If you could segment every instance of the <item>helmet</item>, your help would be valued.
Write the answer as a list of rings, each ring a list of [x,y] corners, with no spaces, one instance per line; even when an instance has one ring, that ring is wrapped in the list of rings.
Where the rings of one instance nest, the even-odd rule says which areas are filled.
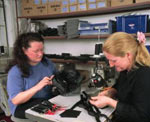
[[[80,90],[81,82],[83,79],[84,78],[80,75],[79,71],[78,71],[74,69],[64,69],[64,70],[57,72],[52,80],[53,84],[56,88],[55,89],[55,93],[57,90],[58,94],[65,95],[72,95],[76,93],[80,93]]]

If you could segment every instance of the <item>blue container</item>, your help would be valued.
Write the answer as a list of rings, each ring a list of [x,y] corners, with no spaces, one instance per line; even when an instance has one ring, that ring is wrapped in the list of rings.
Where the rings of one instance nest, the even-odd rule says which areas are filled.
[[[148,19],[148,15],[131,15],[127,16],[122,16],[116,17],[117,21],[117,31],[122,32],[133,33],[137,33],[137,31],[143,32],[146,33],[147,31]]]

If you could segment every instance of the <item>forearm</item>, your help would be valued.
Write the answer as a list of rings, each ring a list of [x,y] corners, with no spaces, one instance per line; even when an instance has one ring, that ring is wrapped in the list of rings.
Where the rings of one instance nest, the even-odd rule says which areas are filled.
[[[17,105],[20,104],[24,103],[31,99],[33,95],[34,95],[39,91],[36,87],[36,86],[33,87],[25,91],[21,92],[15,96],[12,100],[12,103]]]

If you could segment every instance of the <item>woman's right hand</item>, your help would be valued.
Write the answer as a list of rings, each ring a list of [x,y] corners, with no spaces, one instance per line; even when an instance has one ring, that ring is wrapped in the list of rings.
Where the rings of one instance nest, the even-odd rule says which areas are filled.
[[[112,97],[110,98],[114,97],[117,92],[114,88],[109,87],[103,90],[103,91],[98,94],[98,96],[103,96]]]
[[[48,85],[52,85],[52,80],[54,76],[53,74],[51,77],[44,77],[36,86],[38,90],[42,90],[41,89]]]

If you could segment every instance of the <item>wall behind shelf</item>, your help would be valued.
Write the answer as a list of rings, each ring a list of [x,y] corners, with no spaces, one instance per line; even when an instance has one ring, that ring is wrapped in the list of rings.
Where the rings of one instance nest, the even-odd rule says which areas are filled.
[[[66,53],[70,53],[73,55],[88,54],[94,54],[94,52],[95,44],[99,42],[98,41],[97,39],[74,39],[70,40],[64,39],[62,40],[45,40],[45,53],[50,54],[57,54]],[[14,8],[15,2],[15,0],[6,0],[7,5],[6,12],[8,24],[8,28],[9,34],[8,32],[9,40],[9,44],[11,49],[13,46],[14,41],[16,37],[17,29],[16,24],[16,20],[15,16],[16,16]],[[102,15],[91,16],[83,17],[75,17],[78,18],[81,20],[87,20],[92,23],[105,22],[109,20],[110,19],[115,20],[115,18],[116,16],[125,15],[130,13],[135,14],[135,13],[140,14],[149,14],[150,12],[150,10],[139,10],[141,11],[125,12],[112,14]],[[44,20],[40,20],[50,27],[56,27],[59,25],[63,25],[65,21],[69,19],[74,19],[72,18],[65,18],[61,19],[56,19]],[[106,39],[101,39],[101,43],[102,42]],[[149,40],[149,38],[147,39]],[[147,42],[149,43],[149,41]]]

